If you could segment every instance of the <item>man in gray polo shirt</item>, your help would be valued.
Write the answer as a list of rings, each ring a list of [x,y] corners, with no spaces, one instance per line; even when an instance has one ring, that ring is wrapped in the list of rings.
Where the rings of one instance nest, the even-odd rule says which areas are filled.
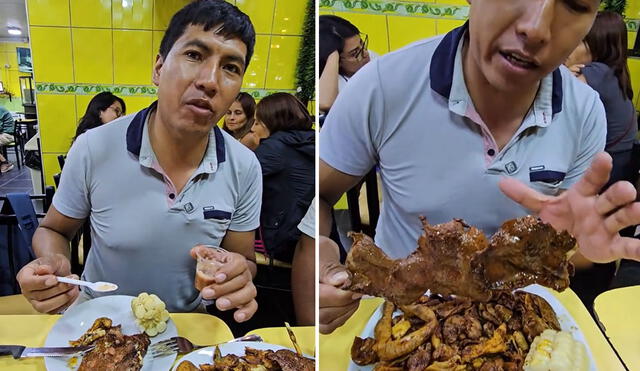
[[[55,275],[69,275],[68,242],[88,216],[92,226],[92,248],[86,262],[83,278],[90,281],[109,281],[119,285],[118,294],[136,295],[144,291],[156,294],[166,302],[169,311],[193,311],[200,303],[199,292],[194,288],[195,265],[194,255],[197,244],[219,245],[229,251],[229,259],[216,274],[216,282],[202,290],[202,298],[215,300],[219,310],[235,309],[234,317],[239,323],[248,319],[256,312],[256,290],[252,282],[256,270],[253,246],[254,230],[258,227],[262,188],[260,165],[251,151],[215,126],[238,94],[253,50],[255,33],[249,18],[235,7],[224,1],[200,1],[191,3],[174,15],[162,41],[153,72],[153,81],[158,87],[158,101],[142,111],[89,131],[78,138],[69,152],[59,188],[49,212],[34,235],[33,248],[39,258],[22,269],[18,275],[23,294],[38,311],[54,313],[70,305],[79,294],[76,288],[56,282]],[[83,291],[80,295],[89,298],[99,296],[97,292]]]
[[[326,333],[343,324],[357,308],[360,295],[338,289],[347,278],[335,243],[328,238],[331,222],[330,206],[377,164],[382,182],[383,203],[375,237],[376,244],[393,258],[404,258],[414,250],[421,230],[419,216],[424,215],[432,225],[459,218],[491,235],[506,220],[533,212],[558,229],[566,229],[576,237],[582,254],[593,261],[610,261],[623,256],[640,256],[637,241],[621,238],[617,231],[640,221],[640,205],[634,203],[635,191],[630,183],[618,183],[598,198],[597,193],[607,180],[612,161],[603,153],[606,125],[604,110],[596,93],[576,80],[561,64],[589,30],[598,9],[599,0],[572,1],[474,0],[470,5],[469,22],[446,35],[415,43],[370,63],[355,76],[333,106],[321,131],[320,150],[320,331]]]

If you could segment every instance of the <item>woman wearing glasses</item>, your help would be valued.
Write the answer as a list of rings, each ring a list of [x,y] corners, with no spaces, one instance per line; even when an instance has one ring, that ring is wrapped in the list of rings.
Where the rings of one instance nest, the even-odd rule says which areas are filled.
[[[328,112],[337,96],[351,76],[352,76],[375,56],[368,48],[368,38],[366,34],[361,34],[358,28],[345,19],[331,15],[321,15],[319,19],[320,49],[320,95],[319,106],[321,112]]]
[[[88,130],[107,123],[125,115],[126,111],[126,106],[124,101],[120,97],[116,96],[110,92],[101,92],[91,99],[84,115],[80,120],[73,141],[80,135]]]

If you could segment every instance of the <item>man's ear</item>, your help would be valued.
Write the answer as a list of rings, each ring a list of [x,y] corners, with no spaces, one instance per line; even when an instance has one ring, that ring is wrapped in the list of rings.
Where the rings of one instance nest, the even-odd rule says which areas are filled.
[[[160,76],[160,74],[164,61],[163,57],[159,54],[157,54],[155,63],[153,69],[152,80],[154,84],[154,85],[159,86]]]

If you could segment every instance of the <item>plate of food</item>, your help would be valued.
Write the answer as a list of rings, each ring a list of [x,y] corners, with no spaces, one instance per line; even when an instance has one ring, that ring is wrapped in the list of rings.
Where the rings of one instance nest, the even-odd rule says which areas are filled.
[[[156,296],[143,293],[137,297],[120,295],[106,296],[90,300],[68,309],[54,325],[50,331],[45,342],[46,347],[60,347],[94,345],[93,349],[79,357],[45,357],[45,364],[48,371],[91,370],[131,370],[154,371],[170,370],[177,354],[154,358],[146,354],[150,344],[177,336],[176,326],[170,318],[163,302]]]
[[[389,370],[418,369],[439,369],[572,370],[596,370],[593,357],[581,331],[566,309],[544,286],[559,291],[567,289],[573,268],[569,258],[577,246],[575,239],[565,231],[557,231],[550,225],[533,216],[526,216],[505,222],[492,237],[458,219],[432,226],[422,217],[423,231],[417,242],[417,249],[406,258],[392,259],[367,236],[359,233],[352,234],[354,242],[345,260],[350,280],[341,288],[363,294],[384,297],[387,301],[376,311],[359,337],[355,337],[351,352],[350,370],[384,369]]]
[[[293,350],[279,345],[257,342],[233,342],[199,349],[184,356],[174,367],[173,371],[239,370],[282,370],[286,371],[291,370],[310,371],[315,370],[315,359],[304,355],[300,355]]]

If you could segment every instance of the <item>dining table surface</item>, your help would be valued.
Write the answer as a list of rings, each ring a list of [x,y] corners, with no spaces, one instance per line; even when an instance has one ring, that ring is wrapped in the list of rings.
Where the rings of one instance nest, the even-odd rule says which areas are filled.
[[[640,286],[631,286],[607,291],[597,296],[594,302],[594,310],[598,318],[599,324],[612,345],[622,360],[630,371],[640,370],[640,313],[637,308],[640,308]]]
[[[27,306],[26,300],[21,296],[17,295],[10,297],[0,297],[0,345],[21,345],[29,347],[43,347],[47,337],[54,324],[60,319],[61,315],[38,314]],[[185,337],[195,344],[203,345],[223,343],[234,338],[230,329],[223,321],[212,315],[200,313],[171,313],[170,317],[177,329],[178,335]],[[10,356],[0,356],[0,370],[23,371],[46,370],[44,358],[26,358],[17,360]],[[284,326],[283,327],[255,329],[248,333],[260,335],[265,343],[278,345],[293,349],[293,345]],[[292,331],[303,353],[313,357],[315,353],[315,331],[313,326],[291,326]],[[28,314],[6,314],[8,313],[30,313]],[[174,365],[180,360],[179,356]]]
[[[350,352],[354,337],[361,336],[370,318],[383,302],[381,298],[370,298],[361,300],[359,307],[349,320],[330,334],[320,334],[319,339],[319,362],[321,370],[348,370],[350,363]],[[584,335],[592,354],[598,370],[611,371],[625,370],[624,366],[591,316],[581,301],[573,291],[567,289],[561,293],[549,290],[567,310]]]

